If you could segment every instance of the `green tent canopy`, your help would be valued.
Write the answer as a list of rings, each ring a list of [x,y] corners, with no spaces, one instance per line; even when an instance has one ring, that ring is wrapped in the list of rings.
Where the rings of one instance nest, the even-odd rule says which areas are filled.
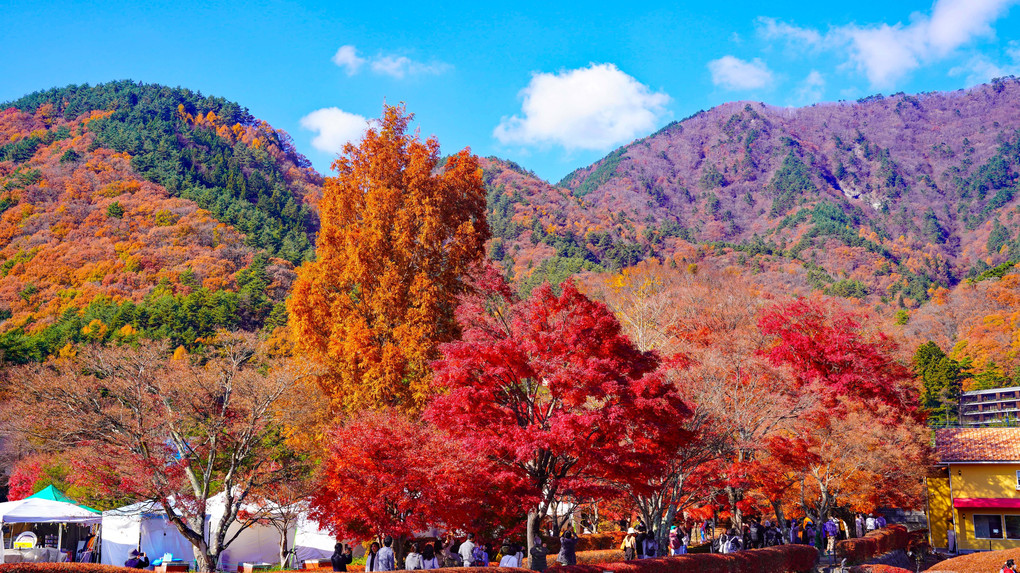
[[[98,511],[94,509],[79,503],[75,500],[71,499],[53,485],[50,485],[39,491],[27,497],[30,498],[36,498],[62,502],[74,504],[91,511]]]

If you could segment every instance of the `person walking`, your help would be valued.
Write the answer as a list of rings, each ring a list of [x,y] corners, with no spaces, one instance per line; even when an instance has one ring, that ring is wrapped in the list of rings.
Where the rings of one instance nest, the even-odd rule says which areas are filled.
[[[880,514],[876,516],[876,527],[879,528],[883,528],[887,526],[887,522],[885,517],[881,514]]]
[[[435,541],[437,556],[443,567],[459,567],[463,565],[458,553],[455,550],[456,542],[455,538],[452,534]]]
[[[804,526],[803,531],[803,544],[807,545],[811,545],[814,543],[815,533],[815,527],[813,522],[807,521]]]
[[[533,547],[530,552],[530,569],[536,571],[544,571],[547,567],[547,559],[548,551],[542,541],[541,537],[536,536]]]
[[[834,554],[836,541],[839,533],[839,526],[836,521],[836,517],[831,517],[823,526],[824,533],[827,541],[827,552],[830,554]]]
[[[434,543],[426,543],[421,553],[422,561],[422,569],[428,570],[441,568],[436,553]]]
[[[557,562],[565,566],[576,565],[576,550],[577,540],[572,531],[568,528],[560,538],[560,550],[557,558]]]
[[[649,531],[646,536],[644,542],[644,549],[643,554],[645,558],[653,558],[658,556],[658,541],[654,531]]]
[[[475,567],[488,567],[489,561],[489,554],[485,545],[483,544],[477,544],[472,552],[472,556],[471,565]]]
[[[868,515],[865,521],[865,525],[866,533],[869,533],[877,528],[875,519],[873,515]]]
[[[366,555],[366,560],[365,571],[368,573],[379,571],[378,554],[380,550],[380,544],[377,542],[373,542],[370,546],[369,551]]]
[[[763,545],[763,528],[759,522],[752,520],[748,527],[748,535],[750,548],[757,549],[761,548]]]
[[[519,568],[520,566],[516,553],[516,548],[508,542],[505,542],[500,551],[502,556],[499,563],[499,567]]]
[[[379,549],[378,558],[378,568],[376,571],[395,571],[395,554],[392,548],[393,538],[388,535],[383,538],[383,547]]]
[[[468,533],[465,540],[461,545],[458,551],[458,553],[461,559],[462,566],[466,567],[470,567],[473,561],[475,545],[474,540],[474,533]]]
[[[637,545],[636,537],[637,531],[632,527],[627,530],[627,534],[622,543],[621,548],[624,552],[625,556],[625,560],[629,561],[636,559],[636,543]]]
[[[669,537],[669,543],[670,555],[679,555],[681,546],[682,546],[681,541],[680,533],[677,526],[673,525],[670,530]]]
[[[862,514],[858,513],[855,520],[855,527],[856,537],[860,538],[864,536],[865,532],[865,523]]]
[[[333,571],[347,571],[347,565],[353,563],[353,556],[351,548],[349,545],[342,543],[336,543],[334,552],[331,556],[330,559]]]
[[[412,543],[410,546],[409,551],[405,559],[404,569],[410,571],[424,569],[422,556],[418,551],[418,547],[417,543]]]

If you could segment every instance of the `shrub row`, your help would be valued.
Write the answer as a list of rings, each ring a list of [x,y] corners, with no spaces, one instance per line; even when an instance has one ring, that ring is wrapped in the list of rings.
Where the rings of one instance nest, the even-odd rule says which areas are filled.
[[[911,570],[889,565],[877,564],[870,564],[866,565],[855,566],[850,569],[850,573],[915,573]]]
[[[623,551],[617,548],[618,549],[585,551],[578,551],[576,554],[577,564],[582,565],[593,565],[625,561],[625,555]]]
[[[609,532],[593,534],[579,535],[576,550],[578,552],[599,551],[619,549],[622,543],[626,533],[622,531]],[[555,537],[543,536],[543,542],[551,552],[558,552],[560,548],[559,538]]]
[[[911,536],[904,525],[891,525],[884,528],[870,532],[861,538],[853,538],[837,542],[836,547],[836,553],[839,558],[844,558],[852,562],[860,562],[899,549],[906,549],[911,540]]]
[[[818,551],[813,547],[805,545],[784,545],[728,554],[691,554],[679,556],[587,565],[579,565],[556,568],[556,573],[678,573],[696,570],[700,573],[799,573],[812,571],[818,557]]]
[[[925,573],[986,573],[999,571],[1007,559],[1012,559],[1020,561],[1020,549],[1008,549],[1010,550],[984,551],[960,556],[937,563],[929,568]]]
[[[107,565],[87,563],[9,563],[7,564],[0,564],[0,573],[130,573],[138,570],[123,567]]]

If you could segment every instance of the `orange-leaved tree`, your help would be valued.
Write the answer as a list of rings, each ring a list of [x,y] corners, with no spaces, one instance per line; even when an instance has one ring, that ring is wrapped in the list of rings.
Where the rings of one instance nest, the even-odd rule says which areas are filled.
[[[350,411],[391,405],[405,411],[417,411],[431,395],[429,363],[438,357],[437,345],[458,338],[453,314],[456,297],[466,290],[466,273],[482,260],[489,231],[485,218],[486,200],[478,160],[466,148],[440,165],[439,144],[434,137],[424,142],[406,131],[413,116],[402,107],[385,106],[382,120],[367,132],[360,146],[348,144],[333,165],[337,175],[326,180],[320,208],[321,224],[315,260],[300,267],[288,306],[297,352],[312,357],[323,367],[318,380],[334,409]]]

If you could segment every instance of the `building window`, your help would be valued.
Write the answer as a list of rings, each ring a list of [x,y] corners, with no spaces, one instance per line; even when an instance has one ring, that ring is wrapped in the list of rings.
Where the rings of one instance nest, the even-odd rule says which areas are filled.
[[[1020,539],[1020,515],[1004,515],[1006,538],[1009,539]]]
[[[973,518],[975,533],[975,537],[981,539],[1003,539],[1002,522],[1002,515],[982,515],[974,514]]]

